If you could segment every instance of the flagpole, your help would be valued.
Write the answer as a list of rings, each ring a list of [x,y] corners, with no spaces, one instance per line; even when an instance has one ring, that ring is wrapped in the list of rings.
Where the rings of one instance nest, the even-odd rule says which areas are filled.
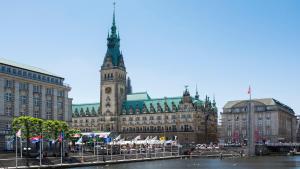
[[[248,95],[249,93],[249,104],[248,121],[248,130],[249,128],[247,147],[248,145],[248,156],[253,156],[255,152],[255,150],[253,153],[253,149],[255,149],[255,147],[253,143],[253,122],[252,118],[254,118],[252,112],[252,107],[251,109],[252,105],[251,103],[252,101],[252,95],[251,86],[249,86]]]
[[[22,137],[20,137],[20,148],[21,158],[22,160]]]
[[[42,164],[42,160],[41,162],[42,156],[42,149],[41,151],[42,147],[42,134],[41,132],[40,144],[39,142],[40,146],[40,157],[39,161],[40,163],[40,167]]]
[[[18,168],[17,153],[17,148],[18,150],[17,145],[17,140],[18,138],[16,133],[16,168]]]
[[[61,164],[62,166],[62,162],[63,152],[63,133],[61,131],[61,137],[60,135],[61,139]]]

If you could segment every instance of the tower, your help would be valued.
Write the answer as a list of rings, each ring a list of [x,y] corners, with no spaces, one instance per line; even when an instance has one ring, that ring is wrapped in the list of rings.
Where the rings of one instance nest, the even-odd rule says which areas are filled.
[[[199,100],[199,96],[200,98],[198,91],[197,84],[196,87],[196,92],[195,99],[198,100]]]
[[[101,83],[100,86],[100,94],[101,112],[105,119],[103,127],[104,131],[119,131],[119,127],[118,123],[119,119],[119,115],[121,111],[123,102],[126,100],[126,70],[124,62],[122,53],[120,50],[120,38],[118,33],[117,35],[117,30],[115,20],[115,4],[114,2],[113,20],[110,35],[108,32],[107,43],[107,49],[103,63],[101,67],[100,74]]]
[[[130,77],[127,78],[126,89],[126,94],[132,94],[132,90],[131,81]]]

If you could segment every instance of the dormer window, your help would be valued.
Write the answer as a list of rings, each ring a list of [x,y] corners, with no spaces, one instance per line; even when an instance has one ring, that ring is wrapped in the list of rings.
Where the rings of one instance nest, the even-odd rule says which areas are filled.
[[[157,110],[158,112],[162,112],[162,109],[159,103],[157,103]]]

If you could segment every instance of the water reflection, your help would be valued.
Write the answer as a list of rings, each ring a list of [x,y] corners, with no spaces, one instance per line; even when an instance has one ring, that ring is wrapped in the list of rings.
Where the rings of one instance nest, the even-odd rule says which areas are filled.
[[[158,161],[138,162],[134,163],[118,164],[101,166],[83,167],[79,169],[300,169],[300,157],[283,157],[277,156],[275,157],[258,157],[247,159],[238,159],[240,158],[232,159],[226,159],[222,160],[216,159],[202,159],[198,158],[192,159],[180,159],[166,160]]]

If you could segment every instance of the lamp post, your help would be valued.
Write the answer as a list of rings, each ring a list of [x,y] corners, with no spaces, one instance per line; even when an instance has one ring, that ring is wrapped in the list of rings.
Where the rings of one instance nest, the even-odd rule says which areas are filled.
[[[165,101],[165,105],[164,118],[164,135],[163,150],[163,158],[165,155],[165,147],[166,133],[166,114],[168,105],[167,104],[167,97],[164,97]]]

